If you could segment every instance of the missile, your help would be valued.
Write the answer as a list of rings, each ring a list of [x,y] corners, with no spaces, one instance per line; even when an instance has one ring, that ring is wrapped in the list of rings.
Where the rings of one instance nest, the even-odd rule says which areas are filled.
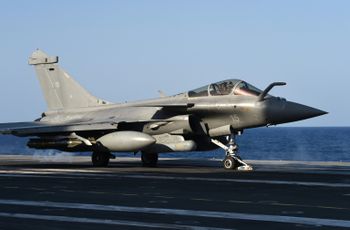
[[[116,131],[118,132],[113,132],[105,135],[97,139],[96,142],[98,142],[101,144],[110,151],[113,152],[136,152],[141,150],[152,145],[156,142],[156,139],[149,135],[141,132],[131,131]]]
[[[47,148],[53,149],[57,149],[62,151],[73,152],[87,151],[91,151],[91,147],[90,146],[86,146],[81,140],[69,138],[57,138],[59,139],[53,138],[50,139],[46,138],[32,138],[27,142],[27,146],[30,148],[41,149],[49,149]]]

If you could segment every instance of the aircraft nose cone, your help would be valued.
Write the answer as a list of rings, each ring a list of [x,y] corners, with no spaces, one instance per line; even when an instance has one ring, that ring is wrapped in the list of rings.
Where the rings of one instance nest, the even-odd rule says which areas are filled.
[[[283,107],[279,110],[275,110],[270,113],[271,116],[274,124],[284,123],[302,120],[311,118],[327,114],[327,112],[311,107],[293,102],[287,101],[286,101]]]
[[[293,102],[287,102],[285,107],[284,112],[286,116],[292,118],[290,119],[301,120],[319,116],[326,114],[327,114],[327,112],[314,108],[304,105]]]

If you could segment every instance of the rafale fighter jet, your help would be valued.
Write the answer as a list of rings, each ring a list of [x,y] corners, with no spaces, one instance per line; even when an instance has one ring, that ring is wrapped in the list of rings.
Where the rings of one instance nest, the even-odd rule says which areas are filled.
[[[73,152],[92,151],[92,165],[97,166],[107,166],[111,158],[115,158],[113,152],[141,152],[141,159],[144,166],[156,166],[159,153],[174,152],[207,151],[220,147],[227,153],[223,163],[224,169],[252,170],[252,168],[238,156],[238,147],[235,140],[236,135],[242,134],[245,129],[273,125],[306,119],[326,114],[326,112],[277,97],[268,94],[274,86],[281,86],[287,84],[282,82],[275,82],[271,84],[263,91],[242,80],[230,79],[214,83],[183,93],[172,96],[163,96],[156,99],[124,103],[111,103],[93,96],[81,86],[69,75],[57,65],[58,57],[50,57],[40,50],[36,50],[29,59],[29,64],[34,66],[49,109],[38,119],[32,122],[5,123],[0,125],[0,133],[30,138],[27,145],[31,148],[42,149],[54,149]]]

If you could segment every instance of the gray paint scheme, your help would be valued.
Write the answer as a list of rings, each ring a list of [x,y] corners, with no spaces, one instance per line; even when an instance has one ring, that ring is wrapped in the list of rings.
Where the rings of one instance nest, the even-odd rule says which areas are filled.
[[[36,50],[29,59],[29,64],[34,66],[42,89],[46,100],[49,111],[55,110],[66,109],[95,106],[103,104],[103,101],[93,96],[89,93],[82,87],[73,79],[62,69],[55,64],[58,62],[58,57],[48,57],[45,53],[40,50]]]
[[[211,150],[218,147],[211,140],[215,138],[225,144],[228,144],[228,136],[242,132],[244,129],[285,123],[309,118],[326,114],[326,112],[267,94],[275,86],[282,85],[286,83],[272,83],[263,92],[243,81],[235,79],[214,83],[196,90],[172,96],[166,96],[162,94],[160,98],[126,103],[111,103],[93,96],[57,65],[59,57],[50,57],[40,50],[36,50],[29,59],[29,64],[34,66],[47,103],[48,109],[40,118],[33,122],[25,122],[0,124],[0,133],[34,137],[27,145],[36,148],[53,148],[68,151],[83,151],[102,152],[129,151],[149,153],[155,153],[177,151]],[[134,140],[134,148],[121,143],[120,140]],[[112,143],[118,143],[126,148],[119,147]]]

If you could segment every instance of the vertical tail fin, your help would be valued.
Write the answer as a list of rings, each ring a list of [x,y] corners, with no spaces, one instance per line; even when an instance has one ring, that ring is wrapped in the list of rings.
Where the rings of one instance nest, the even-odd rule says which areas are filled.
[[[37,75],[39,81],[45,97],[49,111],[61,110],[77,108],[91,107],[100,105],[107,104],[107,102],[97,98],[92,95],[81,86],[62,69],[57,65],[58,61],[58,56],[50,57],[41,50],[36,50],[29,59],[29,64],[34,65]]]

